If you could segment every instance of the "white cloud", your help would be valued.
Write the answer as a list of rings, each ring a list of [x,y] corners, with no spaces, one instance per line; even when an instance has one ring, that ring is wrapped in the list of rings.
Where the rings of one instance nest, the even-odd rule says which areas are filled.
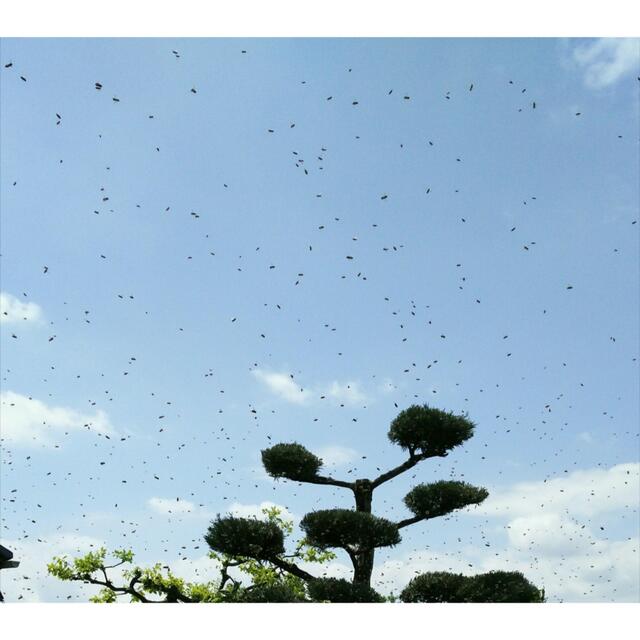
[[[397,390],[397,387],[390,378],[385,378],[378,386],[379,392],[386,395],[392,393]]]
[[[326,564],[311,563],[303,562],[297,563],[302,569],[317,577],[328,578],[335,578],[351,580],[353,576],[353,566],[336,561],[333,561]],[[338,554],[344,554],[343,551],[337,550]]]
[[[367,397],[361,390],[357,382],[352,382],[340,383],[337,381],[333,381],[328,387],[324,395],[328,396],[338,402],[352,405],[359,404],[367,401]]]
[[[40,320],[42,316],[42,310],[36,303],[30,302],[24,302],[9,293],[0,292],[0,323],[13,323],[25,321],[30,322],[36,322]]]
[[[165,565],[171,568],[172,573],[188,582],[202,583],[213,582],[218,584],[221,578],[220,573],[221,563],[209,557],[207,553],[193,559],[181,557],[182,558],[169,559]],[[250,579],[236,567],[232,567],[228,569],[229,575],[245,584],[249,583]]]
[[[311,395],[309,391],[298,386],[288,374],[282,373],[264,371],[259,369],[252,370],[253,375],[262,382],[275,394],[288,402],[299,404],[303,404],[307,403]]]
[[[3,440],[21,446],[51,446],[55,443],[53,438],[65,435],[72,431],[87,430],[110,436],[114,431],[105,412],[99,410],[92,414],[86,414],[67,407],[59,407],[48,405],[40,401],[11,391],[7,391],[0,394],[1,435]]]
[[[570,513],[574,516],[589,517],[602,513],[623,509],[631,505],[638,505],[640,464],[636,463],[625,463],[609,468],[598,468],[575,471],[565,476],[542,481],[517,484],[504,491],[491,492],[489,497],[474,513],[478,515],[501,515],[513,517],[537,515],[552,512]]]
[[[328,398],[336,403],[352,405],[360,404],[368,400],[366,394],[362,391],[358,382],[350,381],[342,383],[336,380],[326,385],[320,385],[310,388],[304,388],[299,386],[290,374],[283,372],[274,372],[257,368],[252,370],[252,374],[265,385],[272,393],[288,402],[301,405],[309,404],[314,399]]]
[[[351,462],[357,458],[358,452],[352,449],[338,445],[330,445],[315,451],[316,455],[322,459],[325,466],[332,467],[336,467],[345,465]]]
[[[600,38],[587,44],[576,46],[573,51],[573,59],[584,72],[584,82],[589,87],[598,89],[610,86],[628,74],[632,73],[640,64],[640,39],[632,38]]]
[[[592,444],[594,441],[594,439],[591,433],[587,431],[585,431],[578,434],[578,438],[582,441],[588,444]]]

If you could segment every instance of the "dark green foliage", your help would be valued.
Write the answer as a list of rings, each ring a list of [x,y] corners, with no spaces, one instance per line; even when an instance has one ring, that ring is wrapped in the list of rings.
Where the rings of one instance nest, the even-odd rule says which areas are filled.
[[[458,592],[468,578],[460,574],[445,572],[428,572],[415,577],[409,583],[401,593],[400,598],[402,602],[415,603],[460,602]]]
[[[219,516],[209,527],[205,539],[210,548],[215,551],[233,556],[243,556],[261,559],[269,558],[284,553],[284,538],[282,530],[273,522],[261,521],[254,518],[244,518],[229,516],[223,518]]]
[[[374,516],[369,513],[343,509],[318,510],[307,514],[299,524],[306,534],[307,542],[322,549],[339,547],[353,551],[396,545],[401,539],[396,525],[386,519]]]
[[[414,405],[403,411],[392,421],[388,436],[391,441],[410,451],[420,451],[428,455],[440,456],[472,437],[474,428],[474,424],[464,415],[458,415],[425,406]]]
[[[280,443],[262,451],[262,461],[265,469],[269,475],[275,478],[285,478],[302,481],[315,477],[322,465],[322,460],[297,443]]]
[[[460,601],[480,603],[484,602],[507,603],[529,603],[544,602],[544,593],[527,580],[521,572],[492,571],[491,572],[474,576],[468,579],[459,591]]]
[[[455,510],[469,505],[481,503],[489,494],[484,488],[476,487],[467,483],[458,481],[439,481],[434,483],[417,485],[404,498],[405,505],[417,516],[427,519],[445,515]]]
[[[324,578],[311,581],[308,586],[308,591],[312,600],[318,602],[348,603],[365,602],[384,602],[384,598],[373,589],[365,585],[359,584],[353,584],[347,580],[334,578]]]
[[[472,576],[443,572],[430,572],[414,577],[400,595],[402,602],[423,603],[450,602],[498,603],[537,603],[544,602],[544,592],[538,589],[532,584],[519,572],[492,571],[488,573]]]
[[[275,583],[273,584],[257,585],[252,587],[244,592],[241,597],[240,602],[251,603],[282,603],[303,602],[307,601],[294,591],[289,585],[282,583]]]

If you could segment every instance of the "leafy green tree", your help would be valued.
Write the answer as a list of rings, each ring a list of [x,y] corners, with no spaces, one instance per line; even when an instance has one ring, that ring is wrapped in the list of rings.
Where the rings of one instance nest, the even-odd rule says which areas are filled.
[[[277,444],[262,451],[263,466],[270,476],[305,483],[334,486],[353,492],[355,509],[333,509],[313,511],[305,515],[300,524],[305,534],[305,543],[323,552],[332,549],[343,549],[353,565],[352,581],[316,577],[298,566],[294,558],[285,556],[283,532],[275,523],[231,516],[219,517],[208,528],[205,539],[214,552],[249,558],[299,580],[298,585],[306,583],[308,598],[317,601],[344,602],[379,602],[385,599],[370,587],[376,548],[396,546],[401,540],[400,530],[422,521],[446,515],[456,510],[483,502],[489,494],[486,490],[461,481],[442,481],[417,485],[403,499],[412,516],[396,522],[372,514],[373,493],[375,489],[429,458],[443,457],[472,437],[475,425],[464,415],[458,415],[427,406],[413,405],[399,414],[392,422],[388,434],[389,439],[409,455],[402,463],[372,479],[364,478],[349,482],[320,474],[324,462],[297,442]],[[425,574],[416,578],[403,592],[402,600],[409,602],[465,601],[469,602],[514,601],[526,602],[543,600],[543,595],[519,573],[492,572],[471,578],[449,574]]]
[[[108,572],[117,568],[133,564],[134,554],[129,550],[116,550],[111,554],[117,561],[110,564],[105,564],[107,550],[103,547],[82,557],[76,558],[69,562],[66,557],[55,557],[47,568],[50,574],[64,581],[78,581],[104,587],[98,595],[91,598],[92,602],[115,602],[119,596],[129,596],[132,602],[212,602],[219,601],[220,588],[212,583],[202,584],[189,583],[173,575],[169,568],[158,563],[148,568],[135,566],[121,571],[122,583],[118,585]]]
[[[174,575],[169,568],[158,563],[146,568],[134,565],[134,553],[130,550],[116,550],[111,553],[114,560],[107,563],[107,548],[100,548],[81,557],[69,560],[66,556],[55,557],[47,567],[50,574],[64,581],[74,581],[101,586],[101,591],[90,601],[106,603],[116,602],[119,597],[128,597],[131,602],[149,603],[156,602],[292,602],[308,600],[306,581],[263,559],[211,551],[208,556],[219,564],[219,580],[212,582],[196,583],[188,582]],[[252,523],[255,531],[278,531],[282,541],[293,533],[293,523],[283,518],[278,507],[262,509],[266,521],[245,518],[240,524],[241,529],[246,519]],[[304,539],[299,541],[290,557],[309,563],[323,564],[334,558],[335,554],[312,547]],[[281,547],[267,547],[270,553],[275,553],[274,558],[284,563],[284,543]],[[235,567],[251,580],[247,585],[230,574],[229,570]],[[235,533],[232,520],[219,533]],[[261,555],[259,541],[255,541],[251,549],[257,556]],[[118,570],[119,576],[113,577],[113,570]]]

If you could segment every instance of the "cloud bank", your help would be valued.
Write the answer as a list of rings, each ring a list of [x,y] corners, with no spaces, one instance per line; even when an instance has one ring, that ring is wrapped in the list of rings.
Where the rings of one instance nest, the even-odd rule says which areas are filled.
[[[60,437],[75,431],[91,431],[105,435],[110,435],[115,433],[106,413],[100,410],[92,414],[82,413],[71,408],[48,405],[39,400],[10,391],[0,393],[0,419],[1,424],[0,435],[4,441],[20,446],[54,446]]]
[[[640,463],[625,463],[609,468],[596,468],[576,471],[565,476],[537,482],[520,483],[494,493],[479,507],[468,510],[463,517],[481,517],[485,519],[484,534],[485,545],[467,545],[417,551],[386,562],[376,567],[372,583],[383,592],[399,593],[417,573],[429,571],[451,571],[468,575],[494,570],[520,571],[536,585],[544,588],[548,601],[637,602],[640,598],[640,538],[626,537],[614,523],[632,514],[636,523],[640,506]],[[601,526],[604,514],[608,514],[606,528]]]

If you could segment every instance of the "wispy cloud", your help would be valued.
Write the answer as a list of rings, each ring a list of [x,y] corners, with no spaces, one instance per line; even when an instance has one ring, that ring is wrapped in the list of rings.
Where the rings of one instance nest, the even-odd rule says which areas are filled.
[[[21,446],[53,446],[58,438],[74,431],[91,431],[104,435],[111,435],[115,433],[106,413],[100,410],[92,414],[83,413],[71,408],[48,405],[39,400],[10,391],[0,393],[0,405],[1,427],[0,434],[3,440]]]
[[[298,404],[306,404],[310,399],[312,393],[298,386],[290,375],[284,373],[270,372],[255,368],[252,372],[255,377],[267,386],[271,392],[288,402]]]
[[[576,46],[572,51],[573,60],[584,73],[584,82],[589,88],[600,89],[610,86],[631,73],[640,66],[640,39],[632,38],[600,38],[589,43]]]
[[[37,322],[42,318],[42,310],[38,304],[31,302],[25,302],[6,292],[0,292],[0,323]]]
[[[352,449],[338,445],[332,445],[320,449],[315,452],[323,461],[324,465],[330,467],[338,467],[348,464],[356,459],[358,455],[358,452]]]
[[[390,378],[385,378],[378,386],[378,391],[383,394],[387,395],[392,393],[397,390],[397,387]]]
[[[593,444],[594,440],[594,439],[591,433],[587,431],[583,431],[578,434],[578,439],[588,444]]]
[[[360,388],[359,383],[355,382],[340,383],[337,381],[333,381],[328,387],[325,395],[340,403],[351,404],[351,405],[363,403],[367,401],[367,396]]]
[[[355,405],[367,402],[369,399],[357,381],[340,382],[335,380],[327,384],[321,384],[310,387],[302,387],[296,383],[292,375],[284,372],[267,371],[259,368],[252,369],[252,374],[266,386],[273,394],[290,403],[302,405],[308,404],[315,400],[327,398],[339,404]]]

